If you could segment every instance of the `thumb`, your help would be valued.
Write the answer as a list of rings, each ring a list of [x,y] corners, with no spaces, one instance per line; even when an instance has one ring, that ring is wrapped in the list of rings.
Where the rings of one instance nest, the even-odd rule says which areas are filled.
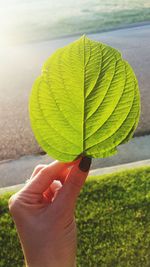
[[[78,162],[75,164],[74,164],[66,178],[65,182],[60,193],[60,199],[62,196],[62,200],[64,203],[64,205],[75,204],[76,201],[81,189],[83,186],[88,175],[91,163],[91,158],[87,157],[83,157],[80,162]]]

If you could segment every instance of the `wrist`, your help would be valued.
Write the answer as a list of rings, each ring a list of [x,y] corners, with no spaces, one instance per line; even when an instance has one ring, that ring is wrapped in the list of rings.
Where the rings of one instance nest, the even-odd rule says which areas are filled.
[[[27,263],[27,261],[25,266],[28,267],[76,267],[76,262],[72,265],[65,266],[67,265],[65,264],[61,264],[60,262],[58,263],[55,262],[55,263],[50,262],[45,264],[44,262],[40,263],[34,263],[36,262],[32,263]]]
[[[30,261],[29,259],[25,259],[26,267],[76,267],[76,260],[75,260],[71,262],[70,263],[68,258],[66,261],[62,260],[58,257],[56,258],[49,256],[47,259],[45,258],[40,257],[40,259],[37,259],[37,256],[35,259],[31,258],[30,257]]]

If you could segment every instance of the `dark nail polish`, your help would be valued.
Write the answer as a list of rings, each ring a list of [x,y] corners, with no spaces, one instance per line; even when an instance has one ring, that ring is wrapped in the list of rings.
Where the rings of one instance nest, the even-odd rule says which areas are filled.
[[[79,164],[79,169],[84,172],[87,172],[90,168],[91,162],[91,158],[87,157],[83,157]]]

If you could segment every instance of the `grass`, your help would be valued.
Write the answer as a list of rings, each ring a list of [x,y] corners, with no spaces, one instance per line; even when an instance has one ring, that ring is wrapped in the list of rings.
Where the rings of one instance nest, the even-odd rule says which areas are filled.
[[[78,240],[77,267],[146,267],[150,266],[150,166],[141,168],[130,170],[108,175],[89,177],[79,197],[76,212],[76,216],[78,231]],[[0,202],[0,267],[23,267],[23,256],[14,226],[11,218],[8,212],[7,203],[10,194],[1,195]]]

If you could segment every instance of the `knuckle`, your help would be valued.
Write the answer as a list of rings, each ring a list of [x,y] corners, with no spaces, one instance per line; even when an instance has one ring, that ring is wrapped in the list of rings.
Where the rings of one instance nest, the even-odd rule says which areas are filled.
[[[12,195],[9,199],[8,202],[8,204],[9,210],[11,214],[15,214],[14,213],[18,208],[17,194]]]
[[[37,172],[41,170],[45,165],[41,164],[39,164],[35,167],[34,172]]]

